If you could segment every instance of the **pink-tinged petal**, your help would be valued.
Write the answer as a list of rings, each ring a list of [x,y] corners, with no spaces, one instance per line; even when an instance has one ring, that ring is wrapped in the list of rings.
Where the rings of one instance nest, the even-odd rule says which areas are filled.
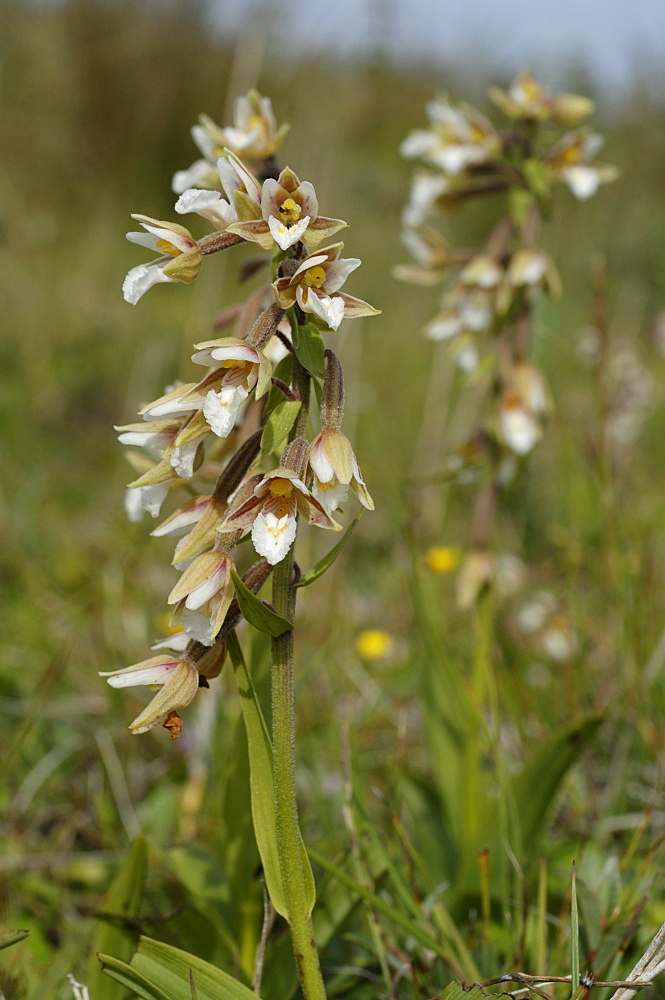
[[[227,232],[235,234],[248,241],[255,242],[264,249],[269,250],[274,248],[275,242],[272,236],[267,222],[262,219],[258,220],[251,220],[235,223],[227,228]]]
[[[173,175],[172,182],[172,189],[174,193],[181,194],[189,188],[206,189],[211,189],[215,182],[217,174],[206,159],[199,159],[193,163],[190,167],[184,170],[178,171]]]
[[[326,276],[324,284],[325,291],[329,294],[334,294],[345,282],[349,274],[353,272],[361,263],[361,259],[350,258],[346,259],[339,259],[329,264],[326,268]]]
[[[283,559],[294,541],[297,530],[296,517],[287,515],[278,519],[273,513],[261,511],[255,519],[251,534],[252,542],[257,553],[265,558],[271,565],[275,565]]]
[[[184,608],[179,615],[179,621],[183,628],[188,638],[195,640],[203,645],[212,646],[216,636],[212,634],[213,624],[209,616],[199,611],[194,611]]]
[[[298,220],[298,222],[290,226],[282,222],[279,217],[271,215],[268,220],[269,229],[273,239],[277,244],[281,250],[285,250],[292,246],[303,238],[310,222],[308,215]]]
[[[193,525],[197,523],[209,507],[211,500],[211,496],[202,496],[193,498],[168,517],[156,528],[150,534],[156,537],[181,535],[189,532]]]
[[[382,311],[373,307],[368,303],[362,300],[344,293],[338,293],[338,298],[341,298],[344,304],[344,316],[347,318],[356,318],[373,315],[378,315]]]
[[[308,497],[301,494],[296,494],[296,501],[298,510],[302,517],[307,519],[309,523],[322,528],[339,531],[341,527],[326,511],[320,502],[308,490]]]
[[[129,521],[133,523],[139,523],[142,519],[144,512],[144,508],[141,502],[141,493],[140,489],[130,488],[126,488],[124,496],[124,510]]]
[[[586,200],[594,195],[597,191],[600,184],[600,178],[599,171],[593,166],[581,164],[565,168],[562,172],[562,176],[572,192],[578,200]]]
[[[199,123],[191,127],[190,133],[194,142],[207,161],[213,159],[216,146],[216,142],[210,130]],[[205,120],[210,121],[206,116]]]
[[[128,232],[126,235],[126,239],[131,243],[142,246],[154,252],[159,253],[163,252],[158,247],[158,238],[154,235],[150,233]]]
[[[293,195],[298,189],[302,187],[301,183],[297,175],[289,167],[285,167],[281,172],[278,179],[278,182],[289,195]]]
[[[190,188],[182,192],[175,205],[175,211],[179,214],[196,213],[207,219],[220,230],[224,230],[229,225],[237,221],[237,215],[233,206],[223,199],[218,191],[199,190]]]
[[[171,244],[182,252],[189,250],[197,244],[191,235],[188,230],[176,223],[164,222],[139,214],[132,214],[132,218],[136,219],[148,232],[153,234],[159,240],[163,240]]]
[[[255,398],[259,399],[271,388],[272,367],[272,363],[265,353],[260,353],[255,392]],[[277,342],[282,346],[281,341]],[[285,354],[289,352],[285,350]]]
[[[321,435],[312,444],[309,455],[309,464],[315,477],[323,484],[331,482],[335,475],[335,470],[328,457],[322,444]]]
[[[219,392],[209,391],[203,405],[203,411],[206,421],[215,435],[221,438],[226,438],[234,428],[237,413],[241,405],[250,393],[241,386],[235,387],[231,386],[227,387],[223,386]]]
[[[318,479],[315,479],[313,489],[315,497],[327,513],[331,514],[345,503],[348,498],[349,489],[349,485],[337,481],[320,483]]]
[[[330,297],[326,295],[321,295],[317,289],[310,288],[306,304],[300,306],[307,312],[310,312],[316,315],[326,323],[332,331],[336,331],[344,318],[345,314],[345,306],[341,296]]]
[[[318,201],[314,187],[311,183],[307,181],[300,183],[298,190],[299,200],[303,214],[309,216],[313,221],[317,219],[318,215]]]
[[[436,137],[432,132],[423,130],[415,130],[400,144],[399,150],[401,155],[406,158],[417,158],[428,154],[436,143]]]
[[[131,269],[125,277],[122,288],[123,297],[129,304],[136,304],[147,290],[159,282],[172,283],[176,280],[164,273],[163,264],[169,259],[164,257],[163,262],[159,261],[149,265],[143,264]]]
[[[285,189],[277,180],[270,178],[264,181],[262,190],[261,201],[261,208],[264,221],[268,222],[271,216],[279,216],[279,211],[284,201],[290,197],[290,192]]]
[[[151,644],[150,648],[154,650],[165,648],[180,653],[184,653],[189,643],[189,638],[183,631],[175,632],[165,638]]]
[[[132,733],[139,734],[149,730],[164,721],[169,713],[182,708],[189,704],[197,693],[199,677],[196,667],[190,664],[181,661],[171,675],[169,679],[155,696],[146,708],[129,726]]]
[[[210,349],[211,356],[214,360],[223,362],[234,360],[258,364],[259,360],[259,352],[254,348],[245,344],[241,344],[237,346],[231,345],[221,345]]]
[[[272,286],[277,304],[282,308],[287,309],[296,301],[296,291],[297,285],[292,285],[290,277],[284,277],[277,279]]]
[[[348,225],[345,221],[341,220],[319,217],[310,223],[303,239],[306,246],[314,248],[318,247],[321,243],[330,238],[342,229],[347,227]]]
[[[192,593],[206,587],[212,579],[217,585],[220,581],[219,575],[220,567],[225,566],[228,558],[224,553],[208,552],[197,557],[187,568],[171,591],[167,599],[169,604],[175,604]],[[195,610],[215,593],[218,588],[216,584],[213,590],[198,603],[194,603],[187,605]]]
[[[590,133],[582,137],[581,146],[581,150],[582,154],[585,159],[592,159],[601,149],[605,142],[604,137],[598,133]]]
[[[230,178],[225,169],[220,164],[226,160],[234,170],[241,184],[243,185],[250,200],[260,206],[262,195],[262,188],[261,184],[234,153],[230,150],[225,150],[225,155],[218,160],[217,163],[221,181],[224,186],[225,180],[230,183]]]
[[[217,635],[223,624],[227,613],[232,602],[235,596],[235,592],[230,575],[225,589],[219,592],[211,603],[210,610],[210,616],[211,632],[213,636]]]
[[[216,340],[206,341],[194,345],[197,353],[192,356],[192,360],[199,364],[210,366],[215,362],[233,361],[246,362],[257,364],[259,360],[258,352],[245,342],[234,338],[224,338]],[[200,388],[200,383],[196,388]]]
[[[262,497],[250,496],[247,500],[242,503],[236,510],[232,510],[228,513],[219,530],[228,531],[242,529],[246,528],[252,525],[256,517],[264,502]]]
[[[117,671],[107,672],[99,672],[99,676],[106,677],[109,685],[115,688],[123,688],[137,686],[161,685],[166,683],[173,671],[178,665],[180,661],[164,653],[141,662]]]
[[[375,509],[375,505],[373,500],[367,489],[365,484],[358,471],[358,473],[351,484],[351,488],[362,506],[371,511]]]
[[[139,414],[147,422],[159,421],[172,416],[180,416],[184,413],[193,411],[198,408],[196,404],[188,403],[183,398],[195,388],[196,383],[187,383],[179,386],[139,410]]]
[[[227,145],[239,150],[244,150],[249,148],[260,138],[261,132],[260,126],[256,126],[253,130],[243,131],[232,126],[228,126],[224,128],[224,137]]]
[[[172,466],[179,477],[186,480],[191,478],[194,473],[194,466],[200,441],[200,439],[196,439],[174,448],[170,456],[170,461]]]
[[[242,188],[242,182],[235,168],[225,156],[217,158],[217,168],[222,188],[229,202],[233,202],[234,193]]]
[[[304,274],[309,268],[325,264],[329,259],[327,253],[318,253],[320,254],[308,256],[299,266],[290,280],[291,284],[296,283],[298,276]]]
[[[170,482],[165,482],[156,484],[137,487],[136,488],[140,493],[141,505],[153,518],[159,516],[163,502],[168,494],[170,486]]]
[[[462,329],[462,323],[459,313],[455,310],[450,310],[440,314],[432,320],[428,322],[424,328],[425,336],[429,339],[437,341],[450,339],[458,335]]]
[[[218,570],[199,586],[190,591],[186,598],[185,605],[189,610],[197,610],[225,586],[229,578],[229,569],[226,561]]]

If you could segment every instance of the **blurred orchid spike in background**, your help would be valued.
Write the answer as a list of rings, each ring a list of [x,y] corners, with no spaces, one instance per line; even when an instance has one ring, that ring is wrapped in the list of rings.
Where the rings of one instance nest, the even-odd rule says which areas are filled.
[[[472,548],[459,569],[457,598],[461,609],[473,607],[486,587],[496,583],[495,562],[489,553],[499,497],[506,490],[543,436],[544,423],[552,408],[545,377],[533,361],[534,318],[541,298],[561,295],[561,284],[555,264],[538,244],[542,222],[552,213],[558,186],[563,182],[580,201],[592,196],[602,184],[617,178],[616,168],[593,162],[602,137],[583,128],[562,134],[560,129],[581,123],[595,108],[588,98],[567,94],[552,96],[527,68],[518,74],[507,90],[491,87],[489,97],[510,121],[503,129],[466,104],[454,105],[447,96],[428,102],[429,128],[411,133],[400,146],[404,157],[421,159],[428,171],[415,174],[411,196],[403,215],[403,241],[416,260],[395,269],[397,279],[442,287],[439,297],[440,309],[422,330],[428,339],[444,342],[451,363],[459,366],[477,399],[484,397],[479,426],[474,433],[473,478],[484,482],[472,507],[470,530]],[[499,199],[503,210],[477,249],[455,252],[437,226],[446,213],[476,199],[487,203],[487,198]],[[469,469],[457,462],[457,478],[468,478]],[[459,455],[460,442],[449,442]]]

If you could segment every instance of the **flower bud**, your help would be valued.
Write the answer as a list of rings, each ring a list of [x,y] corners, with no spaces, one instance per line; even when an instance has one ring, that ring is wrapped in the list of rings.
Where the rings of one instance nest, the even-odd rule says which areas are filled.
[[[344,411],[344,385],[342,369],[336,354],[328,348],[325,352],[326,362],[326,368],[323,386],[321,412],[321,418],[323,429],[340,430]]]

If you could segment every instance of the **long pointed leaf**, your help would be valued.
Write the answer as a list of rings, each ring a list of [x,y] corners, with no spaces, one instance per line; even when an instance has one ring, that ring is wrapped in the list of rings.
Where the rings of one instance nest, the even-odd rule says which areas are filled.
[[[9,931],[0,933],[0,950],[8,947],[22,940],[31,933],[27,930],[17,930],[15,931]]]
[[[306,573],[296,585],[299,588],[305,587],[312,583],[324,574],[333,564],[341,552],[362,515],[362,510],[349,526],[339,541],[315,566]]]
[[[592,716],[581,719],[555,735],[539,748],[513,782],[514,798],[520,821],[524,847],[528,848],[540,832],[555,796],[565,775],[577,760],[602,721],[601,716]]]
[[[144,838],[140,835],[133,842],[109,889],[103,904],[103,912],[119,917],[130,919],[136,916],[140,911],[147,872],[147,846]],[[117,990],[101,970],[95,957],[97,952],[113,955],[117,959],[130,959],[136,945],[137,933],[127,929],[119,923],[103,922],[98,928],[93,939],[92,958],[86,980],[86,984],[95,1000],[116,1000]]]
[[[266,606],[243,582],[236,572],[232,570],[232,578],[239,606],[244,618],[258,630],[275,638],[294,628],[293,624]]]
[[[246,728],[250,766],[250,787],[255,836],[261,857],[269,895],[275,910],[288,920],[288,912],[282,884],[276,823],[272,747],[268,731],[251,678],[247,669],[236,637],[234,633],[229,636],[228,647]],[[316,896],[314,879],[304,845],[301,840],[303,864],[308,891],[308,903],[310,913],[313,908]]]
[[[147,980],[166,993],[170,1000],[191,1000],[190,977],[191,972],[199,1000],[258,1000],[257,995],[246,986],[227,973],[197,957],[172,946],[143,936],[139,942],[138,950],[132,960],[131,967]]]
[[[105,981],[111,987],[110,979],[128,988],[144,1000],[190,1000],[185,996],[180,997],[176,994],[166,994],[128,964],[105,954],[98,954],[97,958],[101,964],[101,969],[106,974]],[[117,997],[117,989],[114,993]]]

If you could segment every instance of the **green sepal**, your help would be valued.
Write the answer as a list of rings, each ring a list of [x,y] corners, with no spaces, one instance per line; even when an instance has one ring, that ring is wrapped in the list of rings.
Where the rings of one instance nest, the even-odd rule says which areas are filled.
[[[260,209],[252,199],[244,192],[237,190],[233,192],[233,201],[239,222],[252,221],[261,219],[261,213]]]
[[[259,631],[263,632],[275,638],[293,629],[294,625],[271,609],[247,588],[237,573],[232,571],[232,578],[239,606],[243,617]]]
[[[295,586],[300,588],[305,587],[312,583],[324,574],[333,564],[341,552],[352,532],[355,528],[363,512],[361,510],[335,546],[311,569],[301,578]]]
[[[302,404],[300,400],[284,400],[273,409],[265,424],[261,440],[261,451],[265,453],[273,453],[286,438],[296,420]]]
[[[27,930],[15,930],[13,931],[8,931],[0,933],[0,950],[8,947],[22,940],[28,936],[30,932]]]
[[[320,331],[315,323],[309,321],[303,325],[292,324],[292,334],[294,351],[303,368],[313,376],[323,378],[325,371],[324,353],[325,349]]]

